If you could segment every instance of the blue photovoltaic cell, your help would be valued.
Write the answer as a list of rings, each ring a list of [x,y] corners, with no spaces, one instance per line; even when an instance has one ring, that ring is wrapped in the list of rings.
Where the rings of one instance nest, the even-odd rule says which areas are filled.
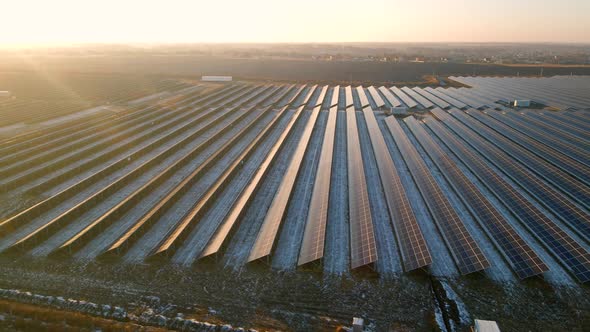
[[[415,118],[407,117],[404,121],[430,157],[477,220],[487,232],[519,278],[522,279],[538,275],[548,270],[547,266],[513,228],[500,212],[493,206],[485,196],[467,177],[428,134]]]
[[[392,107],[398,107],[402,106],[402,104],[393,94],[390,90],[383,86],[382,85],[379,89],[379,90],[385,97]]]
[[[505,153],[525,166],[532,172],[537,174],[544,180],[550,183],[567,195],[587,208],[590,207],[590,188],[577,181],[557,168],[520,147],[514,144],[504,137],[491,129],[478,122],[464,113],[463,111],[455,110],[451,112],[454,117],[472,129],[488,141],[504,151]]]
[[[351,86],[347,86],[346,88],[345,86],[345,108],[347,108],[350,106],[354,105],[352,90]]]
[[[376,107],[380,108],[384,106],[385,106],[385,104],[382,98],[375,87],[371,86],[367,89],[375,103]]]
[[[570,158],[522,133],[515,130],[509,126],[479,111],[467,111],[466,113],[470,115],[484,124],[493,129],[516,144],[545,160],[587,185],[590,185],[590,169],[586,166],[571,158]]]
[[[411,98],[398,88],[394,86],[390,88],[391,91],[405,103],[408,108],[413,108],[419,105]]]
[[[430,108],[434,106],[434,104],[422,96],[417,93],[413,90],[407,87],[403,87],[401,90],[410,96],[425,108]]]
[[[394,163],[392,159],[372,109],[367,106],[363,111],[376,160],[380,178],[383,186],[386,202],[398,242],[402,256],[402,260],[405,271],[409,271],[426,266],[432,262],[432,259],[422,233],[405,192],[404,188]]]
[[[351,249],[351,268],[353,269],[374,263],[377,259],[377,252],[367,187],[362,156],[358,134],[358,129],[354,107],[350,107],[346,110],[347,122],[347,137],[348,171],[349,205],[349,212]]]
[[[358,86],[356,89],[359,97],[359,101],[361,106],[361,108],[363,108],[369,105],[369,102],[364,90],[362,86]]]
[[[489,262],[466,228],[449,201],[436,182],[430,171],[394,117],[392,115],[385,120],[386,124],[394,139],[410,171],[415,182],[424,198],[426,205],[438,226],[461,274],[467,274],[480,271],[490,266]]]
[[[437,109],[436,116],[477,151],[481,153],[481,156],[466,147],[466,144],[453,135],[439,123],[431,118],[425,119],[425,122],[432,130],[449,148],[480,180],[513,214],[542,244],[556,256],[559,260],[580,282],[590,282],[590,254],[558,226],[554,223],[501,177],[488,166],[483,157],[491,153],[486,149],[481,149],[471,142],[481,141],[475,135],[470,132],[456,120],[449,116],[443,111]]]
[[[553,135],[546,135],[546,132],[537,126],[529,125],[530,123],[526,122],[525,119],[520,119],[507,116],[504,112],[489,112],[488,115],[507,125],[552,148],[576,160],[581,163],[583,163],[588,167],[590,167],[590,153],[574,142],[558,139]],[[590,147],[590,141],[585,144]],[[584,140],[581,140],[583,145]]]

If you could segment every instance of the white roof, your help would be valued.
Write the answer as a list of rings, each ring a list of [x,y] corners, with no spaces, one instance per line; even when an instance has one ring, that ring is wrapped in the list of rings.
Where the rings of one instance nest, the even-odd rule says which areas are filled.
[[[500,330],[496,322],[495,321],[481,320],[476,319],[475,322],[475,331],[478,332],[500,332]]]

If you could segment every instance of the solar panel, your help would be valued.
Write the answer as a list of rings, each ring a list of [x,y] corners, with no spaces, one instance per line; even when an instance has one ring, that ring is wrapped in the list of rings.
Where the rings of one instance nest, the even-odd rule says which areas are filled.
[[[470,77],[459,77],[457,81],[464,82],[483,94],[507,97],[511,97],[512,100],[517,99],[529,99],[534,100],[555,108],[564,110],[571,107],[579,108],[581,109],[590,105],[590,101],[586,96],[589,94],[584,90],[584,86],[587,86],[587,82],[576,82],[576,78],[552,77],[554,78],[492,78]],[[570,84],[564,84],[566,79]]]
[[[328,208],[331,178],[332,163],[337,115],[337,105],[335,104],[329,111],[326,129],[324,134],[321,153],[312,194],[301,248],[298,261],[298,265],[303,265],[317,260],[322,258],[324,253],[325,233],[328,215]]]
[[[361,106],[361,108],[363,108],[369,105],[369,102],[364,90],[362,86],[358,86],[356,89],[357,92],[359,97],[359,101]]]
[[[441,232],[442,235],[461,274],[468,274],[474,272],[480,271],[490,266],[488,261],[475,241],[470,234],[450,203],[441,190],[424,162],[394,117],[390,116],[385,121],[409,169],[411,174],[423,197],[426,205]]]
[[[383,86],[382,85],[379,89],[380,92],[383,93],[383,94],[392,107],[398,107],[402,106],[402,104],[393,94],[390,90]]]
[[[524,119],[538,128],[550,133],[554,136],[566,141],[575,142],[582,147],[587,151],[589,150],[589,146],[590,136],[587,131],[576,131],[569,129],[561,129],[553,125],[548,124],[543,121],[538,120],[531,116],[527,116],[527,113],[521,112],[510,112],[506,114],[513,118],[518,119]]]
[[[387,205],[394,229],[400,250],[405,271],[411,271],[429,265],[432,261],[431,256],[422,233],[407,197],[399,175],[390,154],[372,109],[368,107],[363,110],[371,142],[377,163],[379,174],[384,191]]]
[[[471,171],[514,215],[543,245],[557,257],[561,264],[573,274],[580,282],[590,282],[590,254],[558,226],[554,223],[493,170],[488,165],[483,158],[466,147],[466,143],[462,142],[453,135],[438,122],[428,117],[425,122],[441,140]],[[455,120],[442,111],[436,116],[441,120],[459,136],[469,143],[477,139]],[[486,156],[487,151],[480,151],[482,156]]]
[[[318,116],[320,111],[320,106],[314,108],[310,117],[305,127],[295,151],[294,152],[289,165],[285,173],[264,220],[248,259],[248,263],[269,256],[275,243],[275,239],[287,208],[292,191],[310,140]]]
[[[447,180],[475,218],[486,231],[499,250],[504,256],[509,264],[520,279],[531,277],[545,272],[549,269],[528,244],[519,235],[502,215],[435,142],[419,124],[414,117],[410,116],[404,120],[416,138]]]
[[[443,109],[449,108],[450,106],[448,103],[436,96],[418,87],[414,87],[412,90],[424,97],[437,106]]]
[[[346,88],[345,86],[345,108],[349,108],[348,107],[353,105],[354,104],[352,90],[351,86],[347,86]]]
[[[378,108],[385,106],[385,102],[384,101],[374,86],[370,86],[367,90],[369,92],[377,107]]]
[[[320,109],[323,105],[326,94],[328,90],[328,86],[327,85],[323,87],[322,87],[318,96],[315,103],[312,104],[314,105],[309,105],[307,106],[311,106],[311,108],[320,107]]]
[[[329,107],[338,106],[338,102],[340,89],[340,86],[335,86],[333,89],[332,98]]]
[[[451,112],[454,117],[472,129],[487,140],[495,145],[513,158],[533,172],[537,174],[543,179],[561,190],[561,191],[587,208],[590,207],[590,189],[577,181],[557,168],[540,159],[524,149],[512,143],[507,139],[502,136],[491,129],[481,124],[461,111]]]
[[[483,104],[472,99],[470,99],[458,93],[457,94],[457,89],[453,88],[442,88],[438,87],[440,88],[436,88],[436,91],[439,91],[445,95],[450,97],[454,99],[455,100],[459,101],[465,105],[465,107],[460,107],[462,108],[471,107],[475,108],[479,108],[483,106]]]
[[[581,148],[576,144],[572,142],[568,142],[564,140],[556,139],[557,137],[553,135],[548,135],[538,127],[530,125],[530,123],[518,118],[508,116],[504,113],[496,112],[489,112],[488,115],[509,126],[548,146],[553,148],[587,166],[590,166],[590,153]]]
[[[347,123],[347,144],[348,166],[349,209],[351,252],[351,268],[353,269],[374,263],[377,259],[377,252],[369,200],[361,151],[355,112],[352,106],[346,109]]]
[[[489,143],[480,139],[474,132],[468,130],[467,127],[443,111],[436,110],[432,112],[438,117],[447,121],[455,120],[452,122],[457,130],[461,130],[463,135],[467,135],[473,138],[469,143],[476,149],[482,153],[491,162],[497,165],[507,176],[511,178],[534,197],[542,204],[567,224],[571,225],[573,230],[579,233],[582,237],[589,238],[590,230],[590,218],[587,213],[571,202],[546,183],[526,170],[524,166],[514,162],[505,152]]]
[[[404,88],[400,89],[410,96],[426,109],[430,108],[434,106],[434,104],[408,87],[402,87]]]
[[[237,222],[259,186],[262,178],[266,175],[280,149],[303,111],[304,106],[300,106],[288,123],[286,127],[279,137],[250,181],[247,186],[241,193],[238,199],[235,201],[223,222],[218,228],[198,258],[203,258],[217,254],[225,242],[231,230]],[[289,101],[285,109],[294,101],[297,95],[295,95]],[[301,88],[297,94],[303,90]]]
[[[474,98],[484,103],[482,104],[493,109],[506,109],[506,107],[496,103],[496,99],[489,95],[481,92],[475,89],[469,88],[462,88],[457,89],[458,92],[470,98]]]
[[[451,97],[451,96],[447,95],[444,93],[445,89],[441,89],[441,91],[433,89],[430,87],[426,87],[424,90],[436,96],[445,101],[452,106],[456,107],[457,108],[462,109],[467,107],[467,105],[460,101]]]
[[[413,108],[419,105],[412,99],[403,92],[398,88],[394,86],[390,88],[391,91],[405,103],[408,108]]]
[[[475,95],[471,94],[469,90],[465,88],[461,88],[457,89],[453,88],[448,88],[446,93],[450,94],[459,98],[467,104],[476,109],[481,109],[487,107],[491,107],[492,102],[488,100],[485,100]]]
[[[478,120],[518,145],[548,162],[582,182],[589,186],[590,183],[590,169],[585,165],[543,144],[499,121],[479,111],[467,111],[467,114]]]
[[[537,116],[539,121],[547,124],[553,127],[558,129],[563,132],[572,134],[573,135],[590,140],[590,135],[587,133],[590,129],[590,124],[586,123],[587,120],[576,121],[572,121],[572,119],[566,119],[556,116],[553,112],[551,113],[536,112],[536,113],[528,112],[525,114],[532,116]]]
[[[584,123],[588,123],[590,120],[586,112],[576,111],[566,111],[562,112],[558,112],[556,115],[563,119],[565,120],[563,121],[570,121],[574,120],[581,121]]]

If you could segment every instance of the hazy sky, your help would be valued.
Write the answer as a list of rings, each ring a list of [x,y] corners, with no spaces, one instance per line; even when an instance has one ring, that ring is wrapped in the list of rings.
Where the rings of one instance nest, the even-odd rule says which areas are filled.
[[[397,1],[393,0],[315,0],[282,1],[278,0],[221,1],[173,0],[162,1],[114,0],[91,1],[79,0],[4,0],[0,2],[2,13],[0,21],[0,45],[13,44],[91,42],[322,42],[370,41],[391,42],[432,42],[457,41],[486,42],[496,41],[521,42],[590,42],[590,0],[444,0]]]

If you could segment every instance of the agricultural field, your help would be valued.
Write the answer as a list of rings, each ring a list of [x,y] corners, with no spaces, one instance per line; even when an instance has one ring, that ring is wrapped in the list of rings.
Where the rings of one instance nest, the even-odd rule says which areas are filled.
[[[80,74],[68,84],[78,90],[39,88],[39,99],[78,103],[80,110],[110,103],[118,105],[117,111],[63,121],[0,140],[0,288],[17,288],[132,308],[139,317],[146,308],[172,321],[177,313],[200,320],[264,330],[333,330],[349,325],[352,317],[364,317],[372,330],[467,330],[475,318],[499,320],[504,331],[542,328],[580,330],[590,322],[590,144],[590,81],[588,76],[558,76],[547,78],[450,77],[462,87],[422,87],[382,85],[339,85],[236,82],[220,85],[193,84],[173,79],[138,79],[106,84],[108,76]],[[30,83],[20,91],[16,82],[9,90],[29,96]],[[531,107],[514,108],[513,100],[529,100]],[[47,110],[40,107],[37,121],[42,121]]]
[[[179,80],[162,78],[161,76],[102,74],[82,73],[60,73],[41,71],[1,71],[0,76],[0,91],[10,91],[10,97],[0,97],[0,127],[38,124],[59,117],[103,106],[115,109],[117,106],[124,105],[146,96],[158,94],[165,95],[171,92],[191,87],[191,85]]]

